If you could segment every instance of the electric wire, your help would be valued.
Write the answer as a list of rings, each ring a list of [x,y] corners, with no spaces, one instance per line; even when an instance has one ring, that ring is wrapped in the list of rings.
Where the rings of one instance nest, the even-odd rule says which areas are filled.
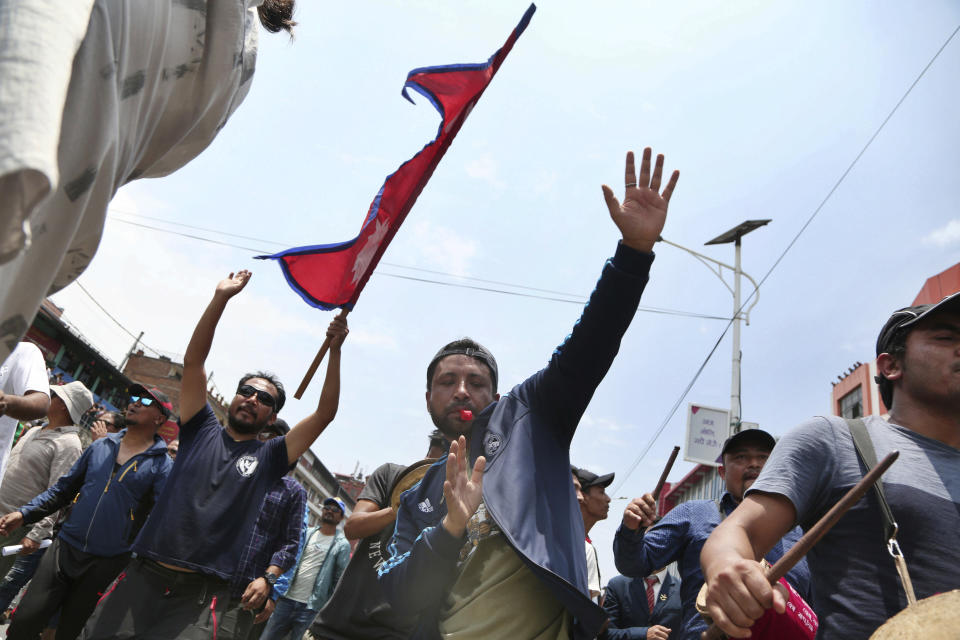
[[[716,351],[735,319],[739,315],[793,247],[801,236],[817,216],[854,167],[922,78],[960,30],[959,24],[917,76],[845,170],[785,248],[754,289],[743,302],[734,317],[730,319],[717,341],[712,348],[665,418],[636,459],[622,476],[612,493],[617,494],[628,478],[641,462],[671,420]],[[740,406],[742,417],[742,400]]]
[[[448,282],[387,272],[380,270],[374,271],[373,275],[402,279],[451,287],[468,289],[521,297],[574,304],[580,306],[585,305],[588,299],[575,297],[575,295],[546,289],[539,289],[509,283],[455,275],[444,272],[399,265],[390,265],[403,268],[417,270],[476,281],[494,283],[521,289],[530,290],[569,296],[574,299],[567,299],[549,296],[530,294],[452,282]],[[129,225],[215,244],[263,254],[271,251],[231,243],[127,220],[113,216],[113,220]],[[729,320],[728,317],[657,307],[641,307],[637,311],[665,315],[714,320]],[[391,264],[384,262],[380,264]]]
[[[147,345],[136,335],[128,329],[103,306],[77,279],[74,283],[75,283],[84,294],[109,318],[121,329],[131,337],[138,341],[140,345],[158,355],[162,354],[161,352]]]

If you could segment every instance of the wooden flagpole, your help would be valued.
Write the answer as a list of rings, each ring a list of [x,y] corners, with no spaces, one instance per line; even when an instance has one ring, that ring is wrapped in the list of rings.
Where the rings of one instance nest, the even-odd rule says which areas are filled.
[[[294,396],[297,400],[301,399],[304,393],[329,349],[330,343],[330,339],[328,335],[325,339],[304,376]],[[349,314],[350,310],[346,309],[342,309],[339,317],[345,318]]]

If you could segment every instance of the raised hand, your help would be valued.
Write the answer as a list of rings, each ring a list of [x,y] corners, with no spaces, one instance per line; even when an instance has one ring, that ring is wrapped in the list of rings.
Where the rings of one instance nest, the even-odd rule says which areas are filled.
[[[330,349],[337,350],[342,346],[349,332],[346,316],[346,312],[340,312],[331,322],[327,330],[327,335],[330,339]]]
[[[227,277],[218,283],[215,293],[228,299],[240,292],[246,285],[252,275],[250,271],[246,270],[241,270],[235,273],[231,272]]]
[[[95,441],[106,436],[108,431],[106,424],[103,420],[95,420],[90,427],[91,439]]]
[[[618,201],[610,187],[606,185],[602,186],[603,194],[612,219],[621,231],[624,244],[638,250],[646,252],[652,251],[654,244],[659,238],[665,222],[669,201],[679,177],[679,171],[674,171],[661,195],[660,190],[664,156],[659,154],[651,176],[650,167],[652,151],[649,147],[644,149],[639,176],[635,173],[634,152],[628,152],[626,157],[625,180],[625,196],[622,204]]]
[[[657,509],[656,504],[651,493],[647,493],[640,497],[632,499],[625,509],[623,519],[623,525],[629,529],[635,531],[642,527],[645,528],[650,526],[656,521]]]
[[[463,535],[468,521],[476,512],[482,500],[482,478],[486,461],[483,456],[478,457],[470,475],[467,466],[467,439],[462,435],[456,440],[452,440],[446,466],[446,480],[444,484],[444,496],[447,508],[447,514],[444,518],[442,524],[451,535],[458,538]]]

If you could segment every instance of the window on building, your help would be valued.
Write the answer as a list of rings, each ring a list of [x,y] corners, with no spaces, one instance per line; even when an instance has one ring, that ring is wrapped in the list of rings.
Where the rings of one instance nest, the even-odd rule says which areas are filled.
[[[843,418],[852,419],[858,418],[863,416],[862,390],[862,386],[858,386],[852,391],[843,396],[840,401],[840,413]]]

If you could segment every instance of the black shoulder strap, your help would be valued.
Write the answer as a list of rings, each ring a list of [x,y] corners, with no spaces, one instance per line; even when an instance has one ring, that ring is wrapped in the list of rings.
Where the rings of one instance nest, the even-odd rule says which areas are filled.
[[[877,465],[876,453],[870,435],[862,418],[846,419],[847,424],[853,438],[854,446],[859,457],[869,471]],[[873,486],[879,502],[883,520],[884,536],[885,543],[896,535],[898,527],[885,496],[882,479],[879,479]]]

